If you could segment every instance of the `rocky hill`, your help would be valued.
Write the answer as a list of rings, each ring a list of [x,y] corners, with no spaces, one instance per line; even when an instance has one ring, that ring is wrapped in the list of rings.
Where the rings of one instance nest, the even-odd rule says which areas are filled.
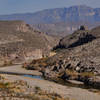
[[[56,49],[55,47],[56,51],[58,48],[59,50],[55,56],[48,58],[40,60],[34,61],[29,64],[27,68],[36,69],[36,68],[41,71],[42,71],[44,76],[49,79],[56,80],[60,79],[67,80],[72,79],[84,82],[84,84],[93,85],[91,86],[99,88],[100,87],[99,83],[100,85],[100,52],[99,54],[100,48],[100,27],[95,28],[91,30],[87,30],[83,25],[81,28],[72,34],[62,39],[61,40],[58,45]],[[38,63],[38,67],[36,66]],[[42,65],[43,67],[40,66]]]
[[[29,58],[42,58],[40,57],[45,56],[49,54],[49,52],[53,46],[57,43],[57,39],[47,35],[46,34],[32,28],[27,24],[25,22],[21,21],[0,21],[0,58],[5,59],[10,59],[12,60],[17,59],[21,59],[18,61],[23,60],[27,60]]]

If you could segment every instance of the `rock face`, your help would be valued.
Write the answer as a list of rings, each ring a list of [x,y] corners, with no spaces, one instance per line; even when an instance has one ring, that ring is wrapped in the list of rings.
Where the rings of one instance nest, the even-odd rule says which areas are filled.
[[[49,54],[49,52],[53,46],[57,43],[57,39],[47,35],[46,34],[41,32],[37,30],[35,30],[29,26],[29,25],[22,21],[0,21],[0,58],[5,59],[9,59],[13,60],[15,59],[19,59],[19,61],[21,61],[29,58],[30,57],[35,59],[40,58],[43,56],[45,56]]]
[[[40,71],[42,71],[44,76],[47,78],[54,79],[52,80],[59,79],[59,78],[65,80],[71,79],[78,80],[90,85],[97,86],[100,82],[99,77],[98,79],[100,72],[100,52],[99,54],[100,48],[100,27],[98,27],[94,29],[89,31],[83,30],[79,30],[72,34],[64,38],[60,41],[60,46],[56,49],[60,49],[59,50],[55,56],[51,57],[41,63],[45,63],[44,68],[43,65],[39,67],[41,68]],[[64,45],[64,47],[62,50],[61,46]],[[34,63],[33,65],[30,67],[34,67]]]
[[[59,43],[54,49],[55,49],[59,48],[57,49],[62,48],[64,49],[65,48],[70,48],[82,45],[89,42],[93,41],[93,40],[97,38],[92,34],[89,34],[91,33],[87,30],[88,29],[84,27],[86,26],[81,26],[79,30],[74,32],[74,33],[65,37],[61,39]]]

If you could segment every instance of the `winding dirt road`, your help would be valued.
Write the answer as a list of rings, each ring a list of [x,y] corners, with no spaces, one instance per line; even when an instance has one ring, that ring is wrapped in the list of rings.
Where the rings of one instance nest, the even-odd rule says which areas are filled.
[[[37,71],[27,70],[23,68],[22,69],[22,65],[12,65],[14,66],[2,67],[0,69],[0,74],[13,74],[17,75],[15,74],[22,75],[34,75],[41,76],[43,74]]]

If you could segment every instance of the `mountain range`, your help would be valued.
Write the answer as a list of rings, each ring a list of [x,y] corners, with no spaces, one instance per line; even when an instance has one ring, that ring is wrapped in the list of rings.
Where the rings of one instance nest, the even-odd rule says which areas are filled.
[[[22,20],[29,24],[33,25],[33,26],[41,31],[48,33],[46,34],[54,35],[58,35],[62,36],[67,34],[70,33],[71,33],[79,28],[80,25],[88,25],[89,28],[93,28],[99,25],[100,25],[100,8],[95,8],[89,7],[85,5],[77,5],[79,6],[74,6],[67,8],[60,8],[48,9],[40,11],[33,13],[18,14],[4,15],[0,15],[0,20]]]
[[[60,8],[48,9],[34,13],[17,14],[7,15],[2,15],[0,16],[0,20],[23,20],[27,22],[29,24],[38,24],[43,23],[47,24],[51,23],[64,22],[78,22],[82,21],[89,22],[93,23],[91,22],[96,22],[100,21],[100,8],[92,8],[85,5],[80,5],[78,6],[74,6],[67,8]]]

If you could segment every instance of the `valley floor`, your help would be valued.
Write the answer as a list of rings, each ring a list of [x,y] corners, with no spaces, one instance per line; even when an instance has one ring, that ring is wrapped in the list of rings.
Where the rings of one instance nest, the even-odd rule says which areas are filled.
[[[20,80],[27,82],[27,83],[29,86],[34,88],[35,87],[39,87],[43,90],[47,91],[51,93],[55,93],[59,94],[64,97],[66,98],[67,97],[71,99],[72,100],[100,100],[100,93],[96,93],[89,91],[90,90],[74,87],[65,86],[60,84],[59,84],[49,81],[43,79],[39,79],[27,77],[18,75],[0,74],[4,77],[5,77],[6,82],[7,81],[12,81],[10,82]],[[14,72],[18,73],[16,72],[21,73],[21,71],[24,75],[25,73],[28,74],[32,74],[33,72],[33,75],[40,75],[42,74],[36,71],[28,71],[26,70],[25,72],[25,69],[21,68],[21,65],[17,65],[15,66],[4,67],[0,68],[0,72],[3,71]],[[33,88],[30,88],[30,92],[31,90]]]

